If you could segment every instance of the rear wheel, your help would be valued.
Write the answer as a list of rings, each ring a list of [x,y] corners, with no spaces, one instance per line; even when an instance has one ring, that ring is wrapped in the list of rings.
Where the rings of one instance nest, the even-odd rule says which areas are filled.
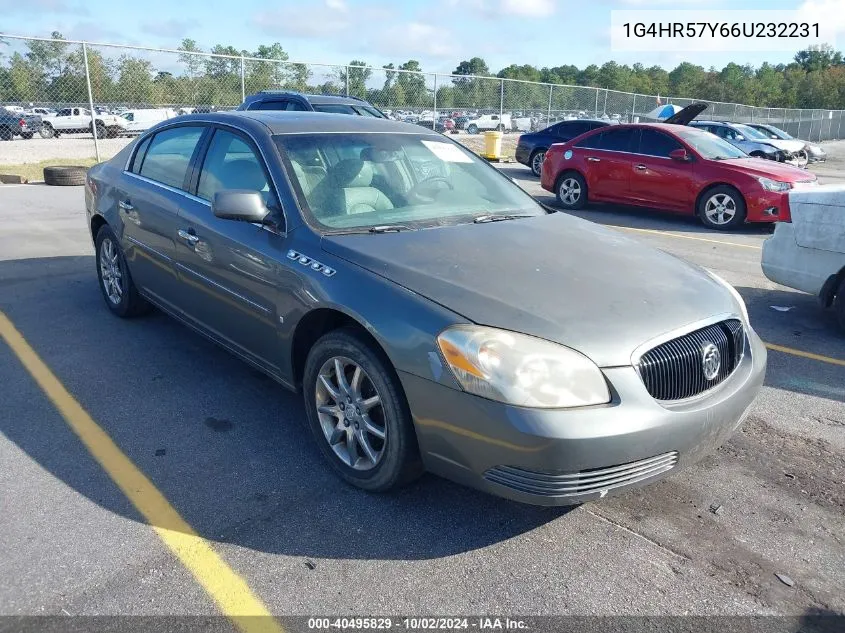
[[[50,124],[45,123],[40,130],[40,134],[43,138],[48,139],[56,136],[55,131]]]
[[[335,471],[346,481],[367,491],[387,491],[401,486],[421,474],[422,468],[410,411],[397,377],[388,360],[354,330],[343,329],[330,332],[317,341],[309,353],[304,372],[303,389],[308,423],[320,451]]]
[[[21,134],[21,137],[26,140],[29,140],[33,138],[34,134],[33,132],[26,132]]]
[[[845,278],[844,276],[837,290],[833,305],[836,316],[840,327],[845,334]]]
[[[473,124],[470,124],[466,129],[467,133],[469,134],[473,134],[473,135],[478,133],[478,129],[477,125]]]
[[[107,129],[105,125],[102,121],[96,121],[96,138],[101,139],[106,138],[107,134]],[[93,127],[88,129],[93,133]]]
[[[545,149],[538,149],[532,154],[529,162],[531,169],[535,176],[541,177],[542,173],[542,165],[545,158]]]
[[[96,249],[96,265],[100,288],[107,306],[115,314],[123,318],[129,318],[150,312],[151,306],[138,292],[131,277],[127,264],[118,240],[108,225],[103,225],[97,234],[95,243]]]
[[[711,189],[701,196],[698,206],[698,215],[703,223],[710,228],[718,230],[731,230],[743,224],[746,218],[746,204],[740,193],[731,186],[721,185]]]
[[[12,128],[7,127],[0,127],[0,140],[5,141],[10,141],[14,138],[14,134],[11,129]]]
[[[587,197],[587,187],[586,182],[580,174],[573,171],[564,173],[559,179],[556,190],[557,198],[560,205],[566,209],[571,210],[581,209],[586,205]]]

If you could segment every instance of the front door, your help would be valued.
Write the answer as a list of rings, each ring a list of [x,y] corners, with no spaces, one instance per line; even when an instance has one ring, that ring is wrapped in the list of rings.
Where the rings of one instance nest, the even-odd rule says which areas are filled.
[[[279,262],[286,262],[286,240],[278,199],[261,156],[248,138],[228,129],[216,128],[196,178],[196,195],[180,208],[177,244],[177,268],[183,284],[182,306],[187,316],[221,343],[278,376],[281,352],[278,334],[280,294],[279,285],[285,274]],[[245,189],[261,192],[278,223],[276,228],[217,218],[212,214],[211,203],[215,192],[223,189]]]

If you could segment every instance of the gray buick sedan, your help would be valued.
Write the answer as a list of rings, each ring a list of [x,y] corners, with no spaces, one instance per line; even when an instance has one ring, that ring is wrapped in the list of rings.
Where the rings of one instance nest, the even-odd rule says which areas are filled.
[[[156,306],[303,396],[308,426],[327,463],[346,481],[370,491],[392,490],[426,470],[503,497],[536,504],[565,505],[601,498],[657,479],[697,459],[723,442],[741,422],[765,378],[766,352],[735,289],[715,275],[590,222],[546,210],[495,169],[446,137],[413,125],[377,119],[317,113],[241,112],[178,117],[148,130],[114,158],[89,170],[86,188],[87,217],[96,249],[96,269],[106,305],[116,316],[134,317]]]

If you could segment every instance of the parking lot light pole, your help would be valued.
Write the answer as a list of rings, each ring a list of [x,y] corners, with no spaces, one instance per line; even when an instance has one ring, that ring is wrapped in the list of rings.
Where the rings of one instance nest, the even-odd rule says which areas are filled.
[[[87,89],[91,119],[91,127],[93,136],[96,161],[100,163],[100,156],[96,122],[95,119],[95,114],[91,84],[89,66],[87,52],[87,47],[84,41],[82,44],[83,59],[84,63]]]

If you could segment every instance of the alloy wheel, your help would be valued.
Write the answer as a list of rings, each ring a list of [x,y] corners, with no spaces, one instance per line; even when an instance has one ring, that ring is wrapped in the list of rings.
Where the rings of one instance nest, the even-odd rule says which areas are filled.
[[[581,196],[581,187],[579,182],[575,178],[569,177],[564,179],[561,183],[559,191],[561,201],[565,204],[570,206],[577,203]]]
[[[107,237],[101,243],[99,252],[101,280],[105,293],[109,300],[115,305],[119,305],[122,300],[124,292],[123,281],[123,274],[119,254],[116,246],[112,240]]]
[[[705,215],[710,222],[715,225],[724,225],[729,223],[736,216],[737,208],[735,200],[728,194],[720,193],[712,196],[707,200],[704,210]]]
[[[356,470],[367,471],[376,467],[384,455],[387,439],[387,425],[382,400],[371,378],[360,365],[346,357],[336,356],[327,360],[319,370],[315,393],[315,403],[321,428],[326,439],[336,456],[346,465]]]
[[[545,152],[537,152],[534,156],[532,160],[532,171],[538,176],[542,176],[542,167],[545,156]]]

